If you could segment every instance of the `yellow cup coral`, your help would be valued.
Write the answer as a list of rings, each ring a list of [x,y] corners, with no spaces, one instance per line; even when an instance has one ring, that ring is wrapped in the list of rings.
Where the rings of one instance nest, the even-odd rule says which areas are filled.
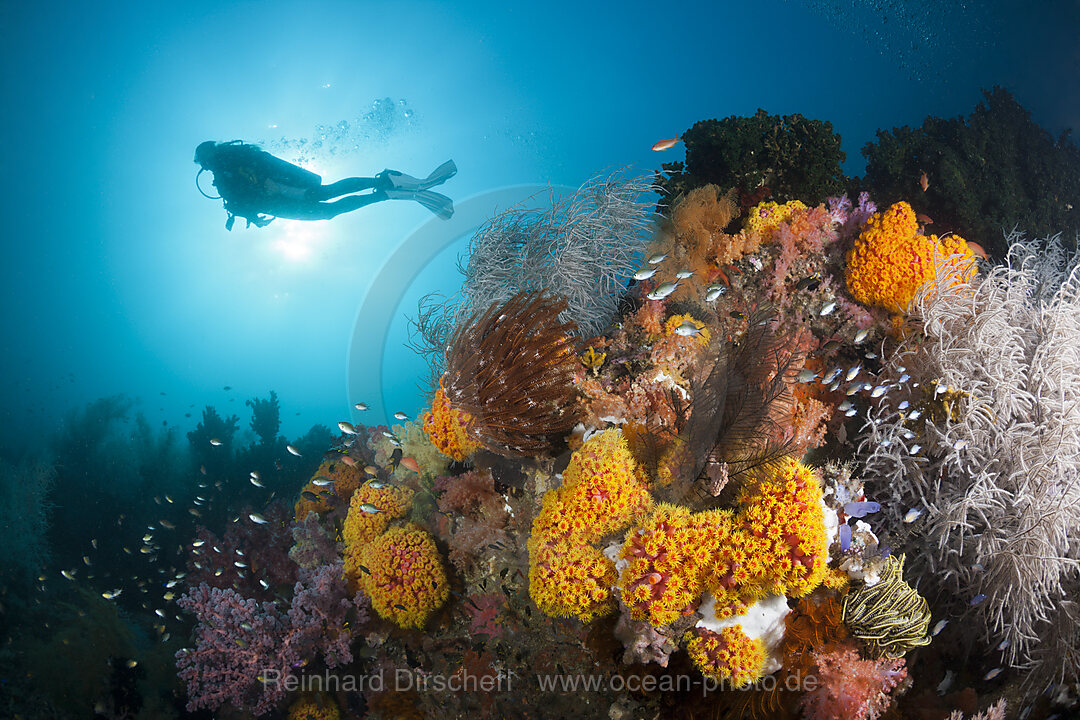
[[[311,694],[305,693],[289,706],[287,716],[288,720],[340,720],[340,711],[333,699],[323,693]]]
[[[372,605],[381,617],[407,629],[422,627],[433,612],[443,605],[449,596],[449,583],[440,554],[431,535],[416,525],[409,524],[403,527],[391,528],[365,546],[360,558],[367,571],[361,570],[360,578],[363,588],[370,598]]]
[[[344,552],[345,574],[353,586],[363,583],[362,558],[366,546],[387,529],[392,520],[403,517],[409,512],[414,494],[410,489],[386,485],[376,488],[369,483],[360,487],[353,495],[342,532],[345,548]]]
[[[627,564],[620,574],[619,589],[633,619],[646,620],[657,626],[672,622],[684,614],[691,612],[704,591],[704,573],[721,542],[730,536],[731,515],[722,511],[711,511],[694,515],[687,508],[662,503],[641,526],[628,534],[619,556]]]
[[[956,283],[969,281],[975,274],[974,254],[963,238],[953,235],[942,238],[919,235],[915,212],[907,202],[898,202],[882,212],[876,213],[868,220],[847,256],[846,279],[848,290],[856,300],[865,305],[882,307],[899,314],[905,311],[922,286],[936,280],[938,267],[950,262],[950,274]]]
[[[821,490],[814,471],[791,458],[787,458],[774,467],[762,472],[757,484],[742,491],[738,500],[743,507],[739,517],[742,532],[749,538],[747,547],[753,560],[747,568],[751,576],[757,575],[766,591],[797,597],[805,596],[821,583],[825,576],[827,561],[827,546]]]
[[[773,201],[761,202],[749,211],[745,226],[745,230],[765,237],[790,218],[797,211],[803,211],[807,209],[806,205],[798,200],[792,200],[781,205]]]
[[[731,688],[739,688],[747,685],[762,676],[767,658],[765,648],[761,640],[752,639],[743,632],[741,625],[735,625],[716,632],[699,628],[693,631],[694,635],[687,644],[687,651],[695,665],[705,675],[725,684]]]
[[[591,544],[624,529],[651,507],[652,501],[644,476],[638,468],[620,431],[612,429],[593,436],[574,453],[563,475],[563,486],[546,494],[540,512],[534,522],[528,545],[530,556],[530,592],[538,607],[548,614],[563,617],[574,616],[586,621],[616,609],[610,591],[616,579],[613,563]]]
[[[440,379],[440,388],[436,391],[432,404],[432,409],[423,415],[423,429],[431,441],[439,451],[459,462],[463,461],[478,450],[482,446],[469,436],[468,427],[472,420],[470,415],[464,411],[453,407],[448,401]]]
[[[296,520],[303,521],[309,512],[324,513],[332,509],[335,497],[342,502],[347,503],[361,481],[360,470],[335,458],[324,460],[301,492],[300,499],[295,503],[294,516]],[[316,485],[313,480],[320,479],[332,481],[332,485]]]
[[[622,530],[636,518],[648,511],[652,501],[646,486],[646,479],[637,467],[626,441],[619,429],[611,429],[593,436],[574,453],[563,475],[563,486],[545,495],[542,508],[533,524],[533,534],[552,540],[560,539],[583,543],[596,542],[604,536]]]
[[[617,579],[614,565],[599,549],[587,544],[562,541],[549,542],[544,538],[535,535],[529,539],[530,567],[530,594],[538,608],[549,615],[557,617],[577,617],[585,623],[616,609],[611,590]]]

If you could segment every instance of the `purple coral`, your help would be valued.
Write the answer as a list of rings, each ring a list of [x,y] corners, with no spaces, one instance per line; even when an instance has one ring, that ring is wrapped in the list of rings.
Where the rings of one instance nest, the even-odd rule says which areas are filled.
[[[301,570],[289,611],[283,612],[272,603],[245,598],[230,588],[213,588],[203,582],[179,599],[181,608],[194,614],[198,622],[194,631],[195,648],[180,650],[176,655],[179,678],[187,683],[189,711],[205,708],[215,710],[227,703],[259,715],[268,712],[285,694],[285,680],[309,660],[320,655],[328,668],[352,661],[350,647],[354,628],[368,619],[366,598],[361,595],[349,598],[343,576],[342,564],[338,562],[309,570]],[[349,622],[349,611],[355,611],[353,622]]]

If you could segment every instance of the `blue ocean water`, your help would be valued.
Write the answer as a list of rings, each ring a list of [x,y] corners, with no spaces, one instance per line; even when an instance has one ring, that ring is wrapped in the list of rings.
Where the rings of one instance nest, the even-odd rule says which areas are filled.
[[[920,125],[927,115],[950,118],[969,113],[992,85],[1007,88],[1053,136],[1080,123],[1080,4],[1072,0],[1040,3],[768,0],[756,3],[403,2],[5,3],[0,11],[6,216],[2,261],[3,331],[0,455],[13,464],[74,438],[95,438],[80,421],[116,422],[103,436],[116,441],[116,428],[174,444],[178,459],[207,406],[239,418],[238,443],[255,439],[246,402],[275,393],[280,405],[280,438],[293,444],[319,424],[337,433],[338,421],[392,425],[395,410],[414,418],[427,405],[425,362],[406,346],[417,302],[427,292],[454,293],[462,283],[457,267],[475,227],[515,202],[543,203],[602,172],[628,167],[645,172],[682,158],[683,145],[655,153],[654,142],[679,135],[699,120],[766,111],[830,121],[843,140],[848,176],[863,173],[861,149],[881,129]],[[459,213],[445,224],[416,202],[381,202],[327,221],[277,220],[265,227],[225,226],[226,212],[196,188],[195,146],[209,140],[243,140],[333,180],[394,169],[420,177],[452,157],[459,173],[438,189],[454,199]],[[115,413],[86,413],[88,404],[118,396]],[[93,532],[106,532],[112,518],[103,508]],[[124,462],[117,477],[142,477]],[[133,488],[130,492],[165,493],[165,488]],[[97,470],[86,482],[111,482]]]

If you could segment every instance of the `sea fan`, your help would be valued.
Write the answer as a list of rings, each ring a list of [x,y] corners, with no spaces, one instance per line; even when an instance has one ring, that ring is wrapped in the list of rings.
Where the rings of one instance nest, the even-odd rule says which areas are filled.
[[[504,303],[497,302],[469,319],[451,338],[443,384],[448,403],[470,416],[467,432],[474,440],[489,450],[503,456],[519,457],[545,455],[564,440],[576,423],[573,377],[578,365],[571,337],[575,329],[573,323],[561,322],[559,317],[566,307],[565,301],[539,292],[520,292]]]
[[[464,321],[494,304],[504,302],[520,292],[546,290],[565,299],[566,304],[560,316],[563,322],[576,324],[572,332],[585,337],[601,334],[617,311],[620,295],[649,241],[655,215],[644,198],[654,189],[649,176],[628,176],[625,172],[593,177],[568,198],[553,199],[549,208],[542,211],[516,206],[496,215],[471,238],[467,263],[458,267],[465,279],[459,295],[449,298],[426,296],[420,303],[418,316],[414,321],[414,350],[428,357],[437,377],[450,336]]]
[[[1014,232],[1006,263],[971,285],[948,284],[950,267],[939,268],[936,292],[925,292],[914,310],[922,318],[925,339],[895,356],[887,370],[893,377],[906,373],[918,386],[874,411],[865,427],[860,447],[868,477],[876,477],[875,494],[895,501],[887,508],[896,529],[907,507],[926,511],[907,555],[919,561],[924,583],[936,583],[944,604],[959,598],[958,606],[983,620],[987,640],[1005,639],[1005,660],[1015,667],[1032,668],[1031,682],[1080,680],[1080,547],[1075,539],[1080,536],[1080,272],[1077,255],[1066,253],[1057,237],[1043,243],[1025,241]]]

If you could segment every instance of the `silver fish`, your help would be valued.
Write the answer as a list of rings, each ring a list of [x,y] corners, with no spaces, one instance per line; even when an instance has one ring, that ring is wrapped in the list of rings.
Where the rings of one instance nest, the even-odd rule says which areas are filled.
[[[705,297],[706,302],[713,302],[723,295],[726,289],[723,285],[713,285],[708,288]]]
[[[641,268],[635,272],[633,276],[634,280],[643,281],[652,277],[658,270],[655,268]]]
[[[934,627],[932,631],[932,636],[936,636],[948,625],[949,621],[948,619],[944,619],[937,622]]]
[[[647,295],[647,298],[653,300],[662,300],[674,292],[677,287],[677,283],[673,282],[665,282],[659,286]]]
[[[648,259],[648,263],[654,265],[661,263],[667,256],[666,252],[662,254],[656,254]]]
[[[676,277],[679,279],[686,279],[692,276],[694,272],[687,270],[681,270],[676,273]]]
[[[861,369],[861,365],[857,364],[849,369],[845,375],[845,381],[850,381],[858,375]]]
[[[300,457],[301,455],[300,451],[295,447],[291,445],[287,445],[286,448],[289,453],[295,456]]]
[[[701,329],[696,324],[691,321],[687,320],[677,327],[674,332],[679,335],[684,337],[695,336],[701,333]]]
[[[903,519],[904,522],[909,524],[914,522],[922,515],[923,511],[919,509],[915,508],[910,508],[906,513]]]
[[[808,383],[814,380],[818,375],[812,370],[804,368],[805,369],[800,370],[796,377],[797,382],[802,383]]]
[[[359,504],[359,509],[366,513],[372,514],[376,514],[382,511],[373,505],[369,503],[365,503],[360,505]]]
[[[249,516],[250,519],[257,524],[267,524],[269,521],[264,517],[260,514],[256,513],[250,513]]]
[[[338,423],[339,428],[343,433],[351,435],[355,435],[357,431],[354,425],[349,422],[343,421]]]
[[[265,487],[263,483],[261,483],[258,479],[254,477],[250,477],[249,479],[252,485],[257,486],[255,487],[263,488]]]
[[[993,669],[992,669],[986,673],[983,679],[984,681],[988,681],[992,680],[1002,673],[1002,668],[998,667]]]
[[[854,344],[861,344],[865,340],[869,333],[869,329],[864,329],[857,332],[854,338]]]
[[[394,413],[393,417],[400,421],[406,421],[410,418],[406,413],[399,411]]]
[[[222,441],[220,439],[216,438],[211,438],[209,442],[213,446],[218,446],[222,445]]]
[[[368,409],[368,405],[362,402],[354,403],[354,408],[359,411],[365,411]]]
[[[821,316],[826,316],[832,313],[836,308],[838,304],[834,301],[830,301],[823,306],[819,314]]]

